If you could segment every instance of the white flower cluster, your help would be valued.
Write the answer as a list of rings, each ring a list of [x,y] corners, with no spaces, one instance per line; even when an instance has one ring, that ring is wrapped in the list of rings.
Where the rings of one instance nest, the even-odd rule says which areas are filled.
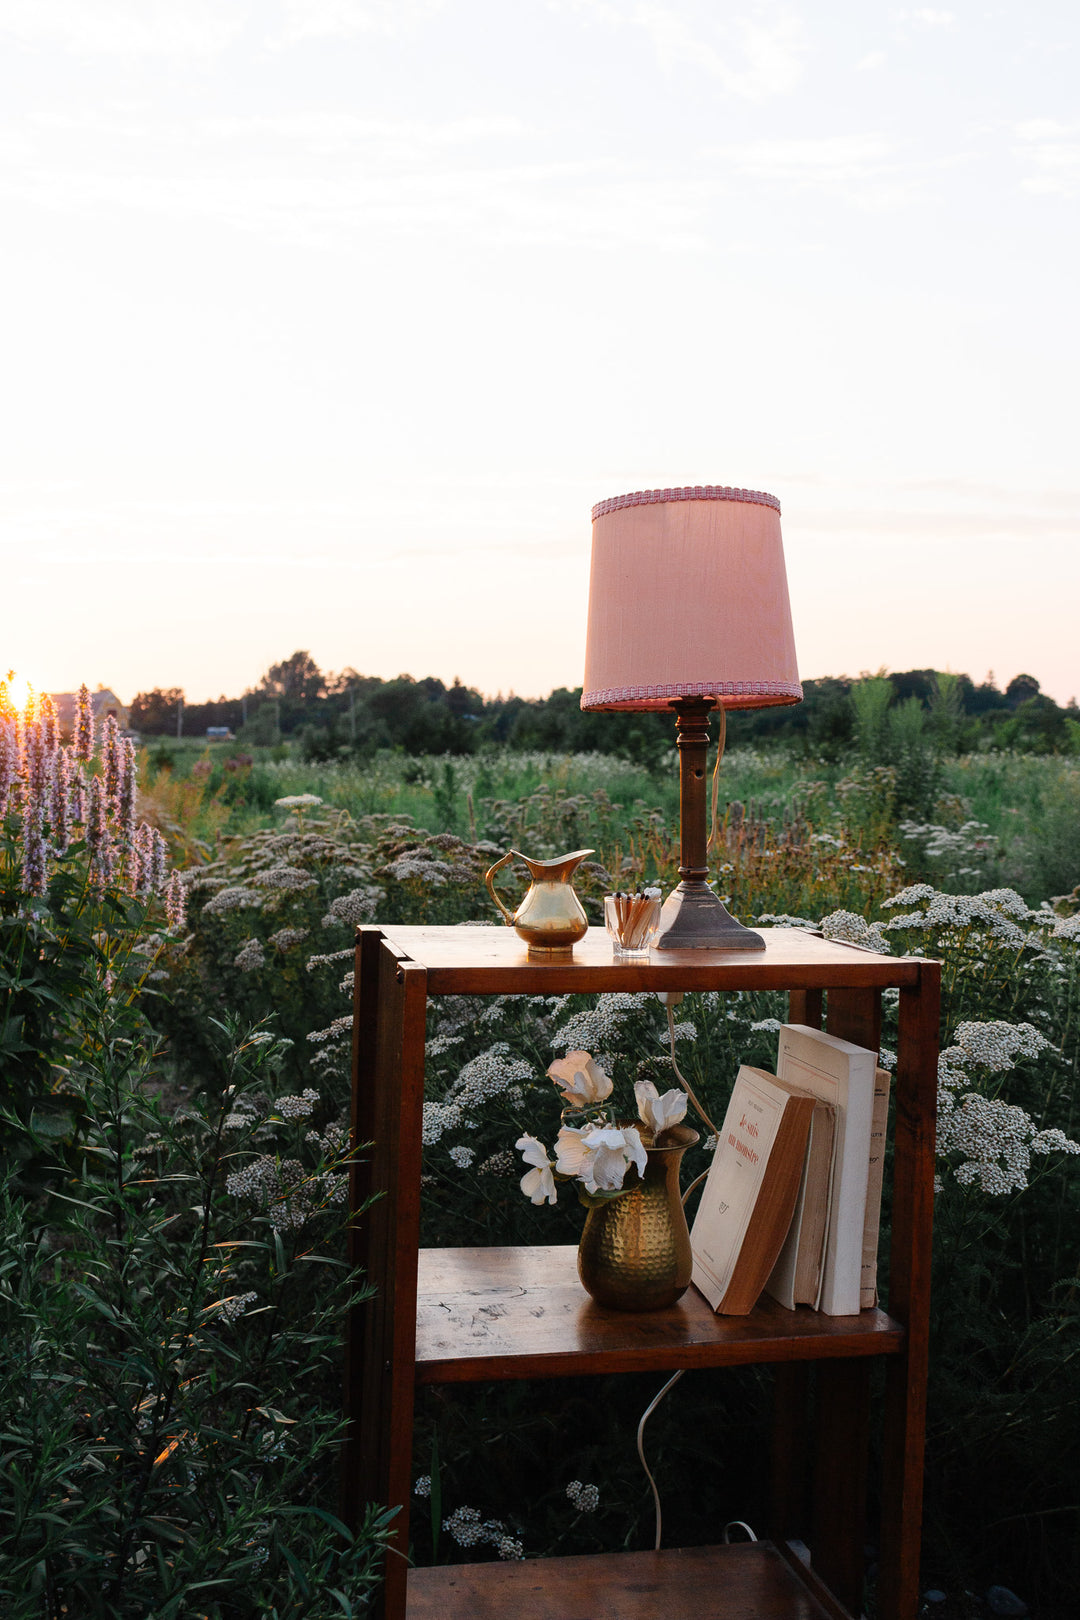
[[[467,1548],[487,1543],[494,1545],[500,1558],[507,1560],[520,1560],[525,1556],[521,1541],[509,1535],[502,1521],[495,1519],[482,1521],[478,1510],[468,1507],[462,1507],[455,1510],[444,1522],[443,1528],[463,1547]]]
[[[464,1065],[445,1099],[465,1109],[477,1108],[496,1097],[514,1090],[533,1079],[532,1066],[524,1060],[510,1056],[508,1044],[500,1041]]]
[[[316,886],[317,880],[314,876],[301,868],[285,865],[280,865],[259,872],[255,881],[265,888],[286,890],[292,892],[301,892]]]
[[[764,913],[757,916],[755,920],[760,923],[784,927],[801,928],[816,932],[819,924],[809,919],[788,914],[778,914]]]
[[[306,1038],[312,1044],[338,1039],[352,1029],[353,1016],[349,1014],[336,1019],[328,1026],[321,1030],[309,1032]]]
[[[1029,936],[1017,923],[1030,921],[1038,916],[1014,890],[999,888],[968,896],[943,893],[926,884],[908,886],[882,903],[887,908],[918,904],[925,909],[900,914],[880,926],[887,931],[907,928],[946,929],[962,932],[970,930],[1016,948],[1029,942]]]
[[[697,1039],[697,1027],[691,1020],[683,1020],[674,1023],[672,1033],[675,1041],[693,1041]],[[661,1046],[668,1046],[668,1031],[665,1029],[658,1033],[658,1041]]]
[[[272,1229],[279,1232],[301,1229],[315,1212],[326,1203],[339,1204],[347,1193],[347,1177],[330,1173],[310,1176],[298,1160],[263,1155],[226,1178],[226,1190],[230,1195],[242,1198],[265,1211]]]
[[[246,1314],[248,1306],[256,1302],[258,1295],[253,1291],[249,1291],[242,1294],[226,1297],[207,1309],[215,1310],[217,1319],[232,1322]]]
[[[515,1174],[517,1169],[516,1163],[511,1152],[507,1150],[501,1150],[483,1161],[477,1166],[477,1174],[505,1178]]]
[[[829,914],[820,921],[821,932],[826,939],[832,939],[866,948],[885,954],[889,954],[890,948],[881,931],[880,925],[868,923],[860,914],[845,910],[838,910]]]
[[[310,930],[304,927],[295,928],[289,927],[283,927],[268,938],[268,942],[274,949],[283,952],[298,944],[308,937]]]
[[[321,921],[323,927],[343,925],[354,927],[371,919],[384,896],[382,890],[374,886],[354,887],[348,894],[335,898]]]
[[[257,938],[251,938],[244,945],[234,959],[234,966],[245,972],[255,971],[265,965],[265,953],[262,941]]]
[[[998,1099],[987,1098],[975,1091],[959,1092],[971,1079],[971,1069],[999,1075],[1011,1070],[1019,1057],[1035,1058],[1052,1044],[1029,1023],[1014,1024],[998,1021],[960,1023],[953,1044],[939,1054],[937,1153],[943,1159],[954,1153],[962,1158],[953,1171],[960,1185],[977,1185],[985,1192],[998,1197],[1027,1186],[1032,1152],[1080,1154],[1080,1146],[1055,1128],[1040,1131],[1025,1110]]]
[[[232,909],[249,908],[258,908],[261,904],[261,897],[253,890],[245,886],[229,886],[219,890],[202,908],[204,914],[217,915]]]
[[[275,1105],[276,1109],[285,1120],[293,1120],[305,1117],[311,1114],[315,1105],[319,1100],[319,1093],[309,1086],[301,1095],[288,1095],[278,1098]]]
[[[450,1148],[449,1155],[452,1162],[460,1169],[467,1169],[472,1165],[475,1158],[475,1151],[467,1146],[459,1145]]]
[[[440,888],[450,882],[469,882],[472,876],[466,869],[457,867],[433,857],[423,848],[407,851],[385,866],[378,875],[391,877],[399,882],[416,881]]]
[[[1056,918],[1052,930],[1052,938],[1059,941],[1074,942],[1080,941],[1080,912],[1072,916]]]
[[[574,1014],[552,1037],[552,1046],[556,1049],[586,1049],[593,1052],[614,1050],[627,1021],[653,1000],[648,992],[620,992],[598,996],[595,1006]]]
[[[415,1494],[422,1498],[429,1498],[431,1493],[432,1481],[431,1476],[427,1474],[421,1476],[415,1481],[413,1489]]]
[[[599,1491],[597,1486],[593,1484],[584,1484],[576,1479],[570,1481],[566,1487],[566,1496],[574,1507],[581,1513],[590,1513],[596,1510],[599,1503]]]
[[[426,1146],[432,1146],[438,1143],[446,1132],[457,1128],[462,1122],[464,1115],[463,1111],[457,1104],[448,1104],[436,1101],[425,1101],[423,1105],[422,1130],[422,1143]]]

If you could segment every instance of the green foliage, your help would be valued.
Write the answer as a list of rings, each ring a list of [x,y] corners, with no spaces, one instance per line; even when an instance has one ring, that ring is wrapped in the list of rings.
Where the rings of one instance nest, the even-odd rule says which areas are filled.
[[[372,1511],[355,1540],[334,1517],[334,1459],[339,1431],[340,1321],[351,1281],[340,1256],[344,1182],[340,1134],[319,1121],[318,1099],[276,1097],[281,1048],[263,1031],[231,1032],[214,1094],[169,1107],[153,1096],[162,1083],[153,1055],[102,996],[94,1013],[85,1004],[86,1036],[78,1065],[85,1120],[79,1153],[46,1205],[6,1197],[0,1207],[0,1409],[5,1415],[0,1441],[0,1608],[14,1620],[205,1614],[221,1620],[281,1613],[326,1617],[364,1604],[388,1521]]]

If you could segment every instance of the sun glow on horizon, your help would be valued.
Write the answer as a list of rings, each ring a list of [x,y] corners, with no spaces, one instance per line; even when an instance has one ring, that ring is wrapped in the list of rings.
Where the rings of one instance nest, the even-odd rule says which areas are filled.
[[[36,695],[35,689],[27,678],[13,670],[8,670],[0,685],[0,695],[17,713],[24,713]]]

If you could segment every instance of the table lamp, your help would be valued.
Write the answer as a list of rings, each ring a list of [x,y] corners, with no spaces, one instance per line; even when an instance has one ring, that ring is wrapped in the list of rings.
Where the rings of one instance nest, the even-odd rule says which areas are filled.
[[[583,710],[674,710],[680,763],[680,883],[664,904],[654,949],[713,948],[762,949],[765,941],[732,918],[707,881],[706,770],[710,711],[721,712],[719,747],[723,749],[726,710],[793,704],[801,700],[780,527],[780,502],[771,494],[727,487],[701,486],[636,492],[603,500],[594,507]]]

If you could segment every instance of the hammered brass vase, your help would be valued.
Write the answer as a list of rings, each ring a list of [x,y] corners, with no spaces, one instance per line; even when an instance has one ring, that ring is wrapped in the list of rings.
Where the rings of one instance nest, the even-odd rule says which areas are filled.
[[[690,1236],[680,1196],[680,1165],[683,1152],[699,1140],[698,1133],[687,1126],[671,1126],[663,1133],[664,1145],[646,1149],[647,1167],[639,1184],[621,1196],[589,1210],[578,1251],[578,1271],[583,1286],[597,1303],[611,1309],[640,1312],[661,1309],[674,1304],[690,1285],[692,1266]]]

